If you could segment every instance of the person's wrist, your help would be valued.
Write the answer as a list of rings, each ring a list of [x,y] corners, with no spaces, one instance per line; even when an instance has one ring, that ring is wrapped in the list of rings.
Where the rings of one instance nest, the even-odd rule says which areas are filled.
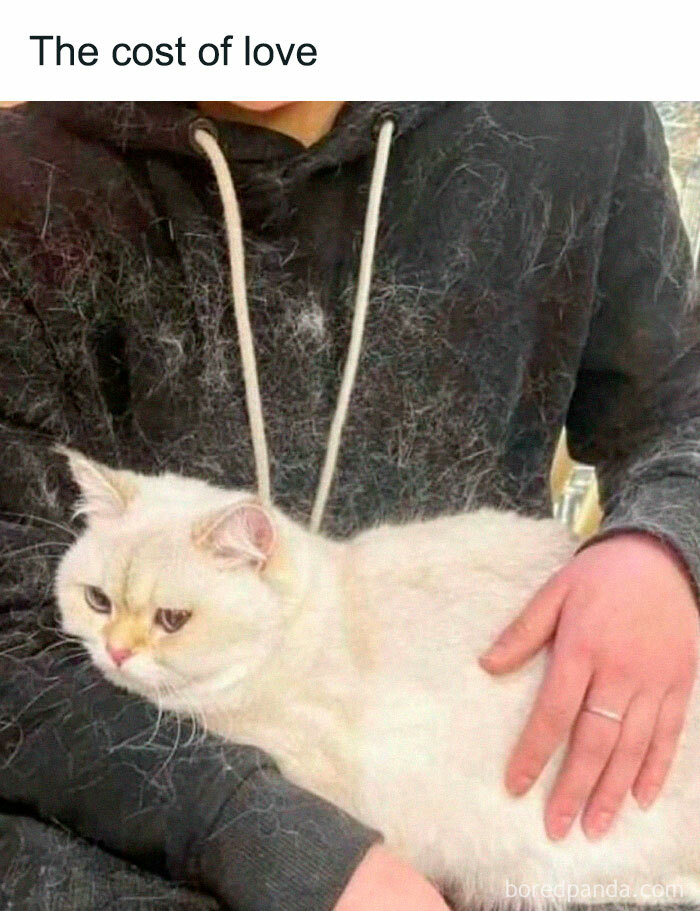
[[[650,555],[666,557],[686,582],[696,602],[699,607],[697,586],[687,562],[677,547],[666,538],[645,529],[624,528],[618,529],[613,528],[587,541],[579,548],[578,552],[619,540],[648,549]]]
[[[384,911],[448,911],[448,907],[435,887],[408,864],[393,854],[383,844],[379,843],[372,846],[354,872],[333,911],[369,911],[373,909]]]

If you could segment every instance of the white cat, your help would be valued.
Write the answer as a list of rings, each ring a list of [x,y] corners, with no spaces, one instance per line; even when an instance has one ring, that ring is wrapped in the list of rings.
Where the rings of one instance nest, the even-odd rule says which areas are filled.
[[[74,452],[66,452],[81,490],[88,527],[60,562],[56,590],[65,631],[81,638],[95,663],[111,681],[175,711],[191,714],[194,706],[207,728],[235,741],[253,743],[272,754],[288,778],[330,800],[384,833],[386,843],[436,883],[457,886],[459,907],[562,904],[564,899],[644,902],[697,901],[700,866],[700,724],[697,698],[692,703],[685,739],[663,794],[648,812],[629,800],[612,832],[599,842],[588,841],[577,826],[563,842],[550,842],[543,827],[543,804],[558,763],[553,761],[527,797],[511,798],[502,784],[506,758],[524,722],[542,676],[544,657],[535,658],[524,670],[495,680],[479,667],[477,657],[533,593],[572,553],[573,544],[559,523],[486,510],[397,527],[380,527],[341,543],[310,534],[276,510],[265,509],[251,495],[168,474],[152,478],[106,468]]]

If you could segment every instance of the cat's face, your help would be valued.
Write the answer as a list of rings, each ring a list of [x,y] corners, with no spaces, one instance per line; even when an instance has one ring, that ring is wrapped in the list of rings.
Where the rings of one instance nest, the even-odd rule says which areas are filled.
[[[284,614],[278,596],[265,577],[265,567],[277,545],[272,516],[247,495],[217,490],[201,482],[170,475],[147,477],[108,469],[72,452],[67,452],[74,475],[83,493],[82,509],[88,520],[86,529],[61,560],[55,589],[65,632],[81,639],[96,666],[114,683],[175,708],[215,702],[218,694],[237,685],[273,653],[284,629]]]

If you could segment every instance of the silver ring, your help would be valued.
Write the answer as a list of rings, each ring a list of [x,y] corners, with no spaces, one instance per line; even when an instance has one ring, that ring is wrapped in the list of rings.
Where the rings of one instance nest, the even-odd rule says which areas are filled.
[[[592,714],[599,716],[617,723],[621,723],[623,719],[621,715],[614,711],[593,706],[584,705],[584,710]]]

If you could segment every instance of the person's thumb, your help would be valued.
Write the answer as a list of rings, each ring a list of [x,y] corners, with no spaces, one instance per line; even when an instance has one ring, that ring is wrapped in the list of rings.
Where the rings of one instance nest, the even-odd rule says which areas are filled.
[[[536,594],[521,612],[501,633],[486,652],[480,656],[479,662],[484,669],[493,674],[505,673],[516,669],[537,653],[554,634],[566,592],[561,576],[557,574],[551,578]]]

